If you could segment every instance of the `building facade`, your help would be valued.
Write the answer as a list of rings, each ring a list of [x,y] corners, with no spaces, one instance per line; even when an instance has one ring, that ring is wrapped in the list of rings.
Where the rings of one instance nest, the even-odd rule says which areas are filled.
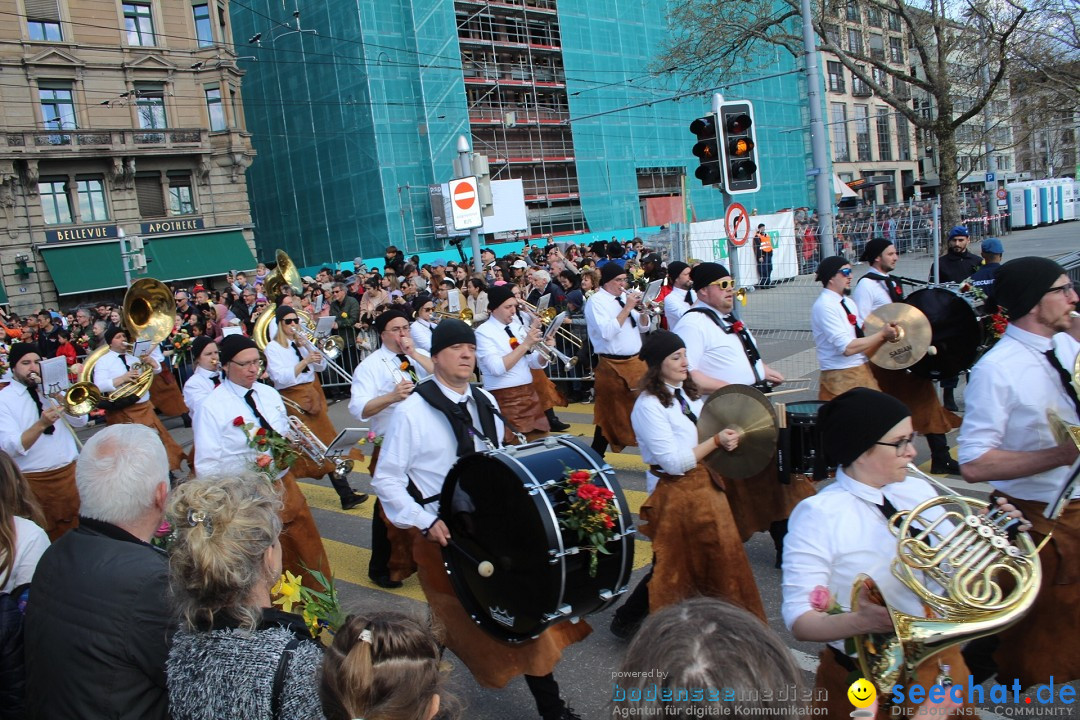
[[[245,63],[245,108],[260,161],[248,171],[260,255],[284,247],[303,267],[332,260],[379,256],[390,243],[410,253],[440,249],[444,241],[434,236],[428,185],[450,181],[459,135],[489,159],[491,179],[522,181],[528,223],[519,235],[526,237],[636,229],[688,218],[707,219],[723,216],[720,193],[695,181],[690,122],[710,110],[709,89],[675,103],[669,99],[683,89],[676,73],[653,69],[663,38],[667,36],[666,4],[658,0],[455,0],[392,0],[380,3],[301,0],[285,11],[277,0],[257,0],[232,7],[234,38],[259,59]],[[802,84],[792,59],[781,58],[757,75],[781,75],[731,89],[727,96],[755,100],[764,189],[743,202],[764,212],[809,205],[812,193],[805,174],[809,158]],[[752,79],[747,75],[717,81]]]
[[[0,5],[7,20],[0,27],[0,219],[3,227],[0,270],[10,307],[21,314],[43,306],[68,306],[107,295],[119,297],[129,280],[148,275],[166,281],[185,281],[253,267],[251,222],[245,171],[255,156],[245,126],[240,92],[242,75],[232,51],[227,0],[4,0]],[[142,239],[149,267],[125,275],[122,237]]]

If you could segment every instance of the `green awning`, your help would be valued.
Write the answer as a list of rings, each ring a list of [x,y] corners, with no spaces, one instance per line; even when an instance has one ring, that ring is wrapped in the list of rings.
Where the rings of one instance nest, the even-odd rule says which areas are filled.
[[[152,277],[168,282],[223,275],[234,269],[250,268],[255,264],[254,257],[241,230],[158,237],[144,237],[144,245],[148,266],[145,274],[132,274],[132,281],[141,277]],[[65,295],[126,288],[118,241],[109,242],[75,245],[44,245],[39,247],[59,295]]]
[[[6,289],[1,281],[0,284],[0,304],[8,304],[9,300],[6,291]]]

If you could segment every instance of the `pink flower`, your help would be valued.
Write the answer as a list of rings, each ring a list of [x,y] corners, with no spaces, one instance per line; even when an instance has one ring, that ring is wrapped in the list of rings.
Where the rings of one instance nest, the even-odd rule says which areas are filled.
[[[171,531],[171,526],[169,522],[163,520],[158,529],[154,532],[155,537],[159,537],[159,538],[167,536]]]
[[[810,592],[809,601],[813,609],[820,612],[826,612],[831,608],[834,603],[831,593],[828,588],[818,585]]]
[[[264,454],[260,455],[256,458],[256,465],[260,468],[265,468],[269,466],[272,461],[272,456]]]
[[[369,430],[368,434],[367,435],[367,440],[368,442],[372,442],[375,440],[376,436],[375,432]]]

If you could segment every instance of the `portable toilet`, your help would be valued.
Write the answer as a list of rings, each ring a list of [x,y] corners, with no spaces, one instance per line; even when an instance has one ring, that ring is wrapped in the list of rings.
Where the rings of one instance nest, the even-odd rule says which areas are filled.
[[[1038,221],[1034,224],[1048,224],[1053,222],[1052,215],[1050,188],[1044,183],[1040,182],[1035,188],[1036,194],[1036,201],[1039,211],[1039,216]]]
[[[1037,188],[1029,181],[1016,182],[1009,185],[1007,198],[1009,202],[1008,208],[1010,215],[1010,226],[1014,229],[1020,229],[1028,227],[1036,227],[1039,223],[1039,207],[1037,202],[1038,196]]]
[[[1075,196],[1075,182],[1071,179],[1066,178],[1062,181],[1061,188],[1061,220],[1067,221],[1076,219]]]

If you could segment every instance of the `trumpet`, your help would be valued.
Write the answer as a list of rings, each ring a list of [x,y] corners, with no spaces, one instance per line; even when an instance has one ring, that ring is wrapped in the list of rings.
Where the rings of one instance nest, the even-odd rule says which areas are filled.
[[[542,341],[535,346],[536,350],[545,356],[549,364],[557,364],[562,363],[565,372],[569,373],[578,362],[579,358],[576,356],[571,358],[562,353],[553,346],[548,346]]]
[[[327,446],[316,436],[312,430],[295,416],[287,416],[291,431],[288,439],[295,444],[298,449],[310,458],[314,462],[321,464],[329,460],[334,464],[333,474],[336,478],[343,479],[353,470],[354,464],[352,459],[337,457],[327,457]]]
[[[517,303],[528,313],[541,322],[541,326],[543,327],[551,323],[558,314],[557,309],[549,307],[545,309],[542,313],[538,312],[537,307],[520,298]],[[564,328],[559,328],[556,335],[574,347],[580,348],[582,343],[578,337]]]

